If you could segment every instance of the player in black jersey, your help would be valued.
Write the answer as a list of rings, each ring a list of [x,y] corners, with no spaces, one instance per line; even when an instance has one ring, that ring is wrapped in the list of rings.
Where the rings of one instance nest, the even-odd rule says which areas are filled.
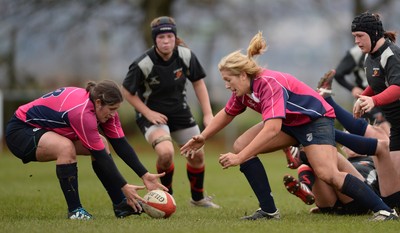
[[[354,98],[358,98],[358,94],[361,94],[367,85],[367,81],[363,67],[365,55],[356,44],[355,46],[349,49],[341,60],[336,68],[336,73],[334,78],[339,84],[350,92]],[[346,78],[347,74],[348,75],[352,73],[354,76],[354,82],[349,82]]]
[[[400,48],[395,44],[397,36],[396,32],[392,31],[385,31],[383,27],[382,22],[379,15],[367,12],[359,15],[354,18],[351,28],[352,34],[355,38],[355,42],[366,55],[364,66],[368,83],[367,87],[359,97],[354,106],[353,111],[354,116],[359,118],[362,113],[371,111],[371,109],[377,106],[380,107],[386,119],[391,125],[390,132],[390,153],[396,168],[400,167],[400,74]]]
[[[167,15],[155,19],[151,22],[152,38],[155,45],[138,58],[129,66],[129,70],[123,82],[123,91],[125,98],[135,109],[137,114],[136,121],[147,141],[151,144],[158,156],[156,166],[159,173],[166,172],[165,176],[161,178],[162,184],[169,188],[169,193],[173,193],[172,184],[174,169],[174,147],[172,139],[176,142],[179,147],[183,145],[195,135],[200,134],[200,129],[193,116],[187,101],[186,82],[190,80],[200,104],[203,115],[203,123],[206,127],[213,117],[207,89],[204,80],[206,75],[200,63],[193,52],[187,48],[181,39],[177,37],[177,32],[175,20]],[[204,173],[205,169],[204,150],[199,150],[194,158],[187,158],[187,175],[190,182],[191,198],[190,203],[195,206],[219,208],[209,197],[204,195]]]
[[[357,99],[359,94],[361,94],[368,85],[364,68],[365,55],[357,45],[355,45],[347,51],[344,57],[340,61],[336,68],[336,73],[334,79],[343,87],[349,91],[354,98],[354,102]],[[362,117],[368,119],[370,123],[380,123],[385,121],[383,114],[379,107],[376,107],[368,113],[364,113]],[[352,73],[354,77],[354,81],[349,81],[346,77]]]

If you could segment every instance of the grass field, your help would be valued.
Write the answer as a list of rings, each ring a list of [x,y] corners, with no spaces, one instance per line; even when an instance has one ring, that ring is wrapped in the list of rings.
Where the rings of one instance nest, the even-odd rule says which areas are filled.
[[[99,181],[92,170],[89,157],[79,157],[79,185],[81,200],[84,206],[96,218],[91,221],[72,221],[66,219],[66,205],[55,174],[55,162],[43,163],[31,163],[24,166],[18,159],[6,152],[0,156],[0,232],[8,232],[12,233],[21,232],[77,232],[81,233],[92,232],[139,232],[160,233],[171,232],[194,233],[219,233],[224,232],[251,233],[293,232],[297,233],[308,232],[349,232],[353,233],[362,232],[398,232],[400,222],[368,222],[369,216],[342,216],[310,215],[308,211],[310,207],[304,204],[297,198],[287,192],[282,183],[282,178],[285,173],[296,174],[287,168],[282,152],[260,156],[268,172],[276,203],[281,213],[282,221],[242,221],[238,219],[242,216],[251,213],[258,208],[257,201],[248,184],[238,167],[222,170],[217,162],[218,154],[227,151],[209,143],[206,148],[207,155],[206,180],[205,185],[208,195],[214,196],[215,202],[222,206],[222,209],[208,209],[196,208],[189,206],[189,185],[185,171],[185,159],[177,155],[175,161],[174,194],[177,204],[177,211],[170,219],[152,219],[145,214],[118,220],[114,217],[110,201]],[[140,158],[151,172],[155,171],[155,155],[147,149],[148,145],[141,141],[132,143],[140,154]],[[116,163],[127,180],[133,184],[141,184],[140,180],[119,158],[115,156]],[[141,195],[145,194],[144,190]]]

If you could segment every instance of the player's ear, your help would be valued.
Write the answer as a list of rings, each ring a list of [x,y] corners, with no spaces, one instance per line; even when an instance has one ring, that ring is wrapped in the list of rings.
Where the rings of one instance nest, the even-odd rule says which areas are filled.
[[[242,80],[246,80],[247,78],[247,73],[243,71],[242,70],[239,76],[240,79]]]
[[[102,106],[102,101],[100,99],[96,99],[94,102],[95,106],[95,109],[101,108]]]

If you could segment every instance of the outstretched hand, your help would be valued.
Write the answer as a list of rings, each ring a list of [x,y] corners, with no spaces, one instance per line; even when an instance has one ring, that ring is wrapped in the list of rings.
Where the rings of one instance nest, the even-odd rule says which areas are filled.
[[[162,178],[165,174],[165,172],[158,174],[153,174],[148,172],[141,177],[145,186],[148,191],[159,189],[161,189],[165,191],[168,191],[168,188],[163,185],[158,181],[161,176]]]
[[[145,202],[145,201],[137,192],[138,190],[142,190],[145,189],[145,186],[139,186],[127,184],[126,185],[122,187],[122,191],[124,194],[127,200],[127,203],[137,212],[142,212],[142,208],[138,201],[139,200],[143,202]]]
[[[200,134],[195,136],[194,136],[184,145],[180,148],[180,154],[186,157],[190,157],[192,159],[193,159],[195,154],[200,150],[202,149],[205,143],[205,138]]]

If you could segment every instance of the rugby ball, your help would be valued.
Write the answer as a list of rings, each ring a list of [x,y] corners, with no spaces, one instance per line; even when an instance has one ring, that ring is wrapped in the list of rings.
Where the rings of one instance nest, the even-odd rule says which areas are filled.
[[[144,212],[148,215],[153,218],[167,218],[171,216],[176,210],[176,204],[174,199],[172,195],[171,196],[168,192],[161,190],[153,190],[149,192],[142,198],[146,201],[142,204],[142,205]]]

